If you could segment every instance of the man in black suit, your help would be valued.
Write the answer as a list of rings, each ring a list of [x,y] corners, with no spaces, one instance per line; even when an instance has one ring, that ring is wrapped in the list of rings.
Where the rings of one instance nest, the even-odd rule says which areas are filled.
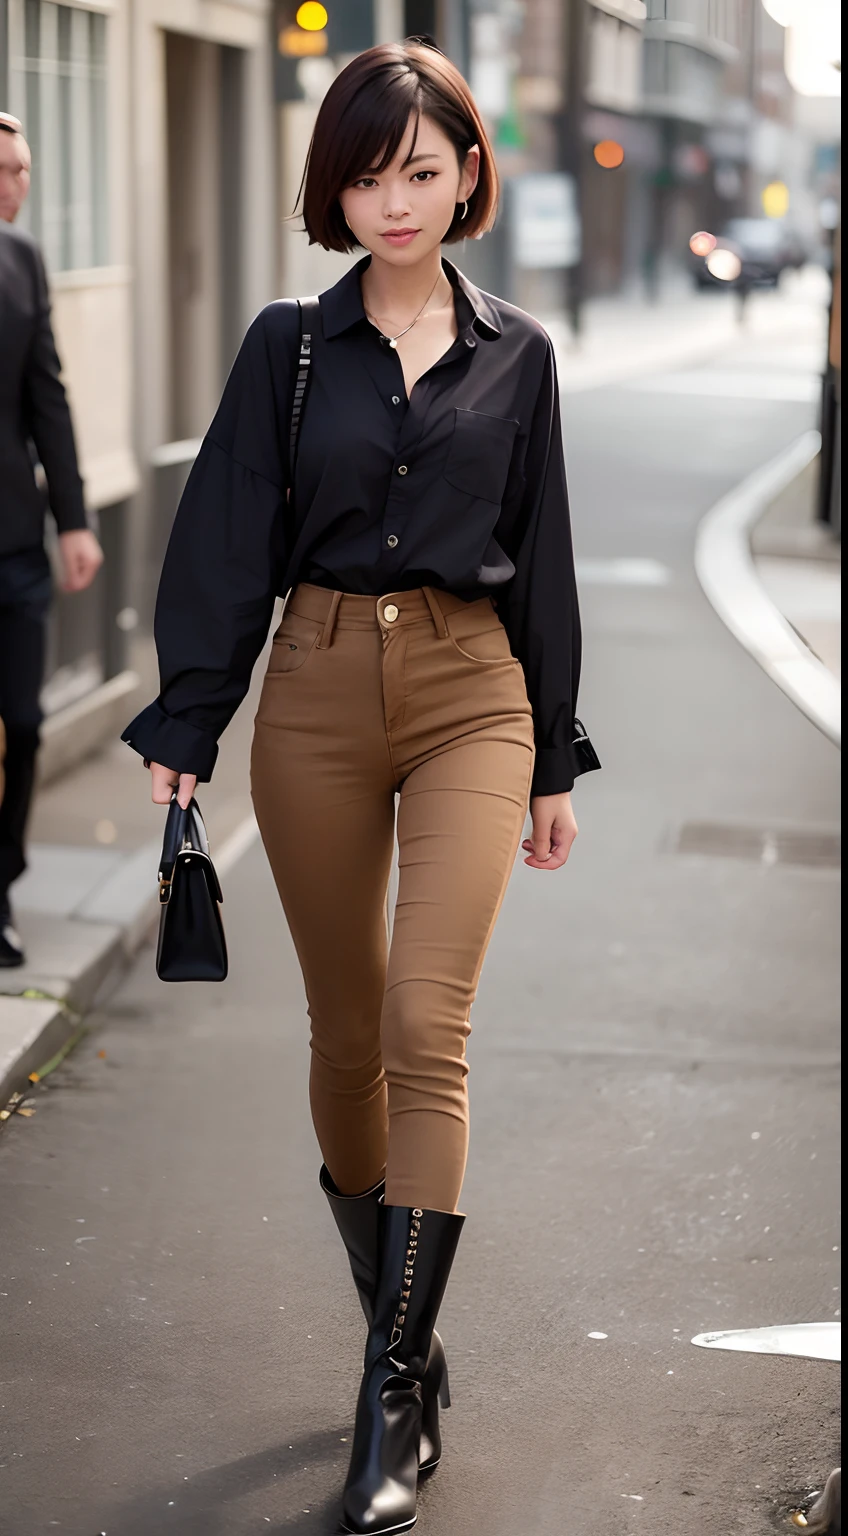
[[[41,716],[39,697],[43,676],[46,620],[51,597],[51,572],[44,544],[44,520],[48,500],[57,528],[64,591],[81,591],[91,583],[103,559],[100,547],[87,522],[72,425],[53,337],[45,267],[39,248],[29,236],[11,227],[28,189],[29,152],[17,120],[0,113],[0,473],[0,713],[5,729],[5,787],[0,810],[0,966],[22,965],[25,956],[12,922],[8,889],[25,867],[24,837],[34,780]],[[36,480],[33,447],[47,480],[47,498]]]

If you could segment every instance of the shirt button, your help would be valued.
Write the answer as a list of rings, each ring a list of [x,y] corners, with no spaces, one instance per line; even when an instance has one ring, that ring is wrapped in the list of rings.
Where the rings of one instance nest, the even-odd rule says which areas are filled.
[[[408,473],[408,467],[405,465],[400,465],[397,471],[399,475],[404,476]]]
[[[394,405],[400,404],[400,397],[394,394],[391,398]]]
[[[399,615],[399,608],[393,604],[387,604],[383,611],[383,615],[385,620],[390,623],[395,622]]]
[[[388,547],[393,549],[398,546],[399,541],[396,535],[393,534],[388,536],[387,541]]]
[[[465,338],[465,343],[469,348],[473,348],[477,345],[473,338]]]

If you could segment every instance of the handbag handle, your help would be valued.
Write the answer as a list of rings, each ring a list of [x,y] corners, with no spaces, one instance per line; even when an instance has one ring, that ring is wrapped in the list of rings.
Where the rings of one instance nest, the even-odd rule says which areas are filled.
[[[196,800],[192,798],[187,808],[181,807],[175,792],[170,802],[165,827],[159,873],[159,892],[160,902],[166,903],[169,897],[176,861],[182,851],[194,851],[209,858],[209,842],[202,816]]]

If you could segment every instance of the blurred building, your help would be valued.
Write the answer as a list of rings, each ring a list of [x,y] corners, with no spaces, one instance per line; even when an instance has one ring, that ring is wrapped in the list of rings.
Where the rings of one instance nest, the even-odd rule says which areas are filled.
[[[20,221],[42,242],[52,280],[55,328],[74,414],[88,505],[97,514],[108,560],[90,593],[58,601],[52,630],[47,705],[57,721],[67,711],[80,741],[91,731],[79,718],[102,713],[104,726],[127,717],[127,649],[139,612],[148,625],[154,572],[167,535],[157,483],[192,452],[176,445],[203,433],[244,328],[261,304],[276,293],[276,168],[272,73],[273,39],[266,0],[92,0],[0,0],[0,104],[23,121],[33,156],[31,195]]]
[[[785,34],[758,0],[528,0],[465,0],[468,42],[467,70],[491,125],[506,183],[505,228],[475,263],[490,270],[495,285],[521,303],[549,310],[558,292],[577,308],[584,298],[639,289],[655,292],[673,278],[685,279],[688,239],[697,228],[719,230],[734,215],[762,215],[764,189],[778,181],[785,186],[790,216],[813,255],[820,237],[819,204],[830,191],[839,138],[838,102],[815,103],[794,91],[784,68]],[[569,178],[579,228],[568,233],[561,219],[560,242],[569,249],[566,277],[551,264],[543,280],[520,233],[524,209],[520,185],[541,170]]]

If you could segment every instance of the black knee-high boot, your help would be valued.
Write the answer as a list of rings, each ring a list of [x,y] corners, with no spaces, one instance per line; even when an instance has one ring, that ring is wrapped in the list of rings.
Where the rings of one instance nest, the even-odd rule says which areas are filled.
[[[379,1205],[380,1266],[359,1397],[351,1461],[343,1499],[343,1529],[359,1536],[384,1536],[409,1530],[415,1524],[419,1450],[423,1405],[423,1385],[434,1329],[464,1221],[463,1215]]]
[[[372,1324],[379,1263],[378,1246],[379,1206],[385,1191],[384,1180],[359,1196],[344,1196],[337,1189],[326,1167],[322,1165],[320,1182],[347,1252],[353,1277],[368,1327]],[[438,1466],[442,1453],[439,1408],[446,1409],[450,1406],[448,1372],[443,1343],[438,1333],[434,1331],[424,1380],[422,1426],[419,1454],[419,1474],[431,1472]]]

